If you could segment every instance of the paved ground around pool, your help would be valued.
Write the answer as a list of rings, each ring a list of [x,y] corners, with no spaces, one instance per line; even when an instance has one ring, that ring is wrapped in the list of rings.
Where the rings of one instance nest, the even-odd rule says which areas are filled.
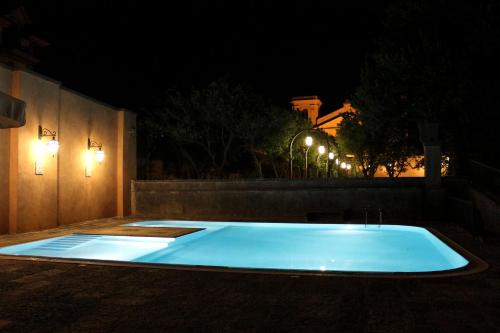
[[[488,237],[480,242],[457,226],[443,225],[436,228],[492,265],[487,271],[475,275],[430,279],[396,279],[299,276],[169,270],[163,269],[68,264],[14,260],[0,260],[0,332],[190,332],[197,331],[260,332],[275,331],[298,332],[496,332],[500,331],[500,238]],[[93,221],[43,232],[18,235],[0,236],[0,246],[54,236],[100,225],[113,226],[129,222],[130,220],[109,219],[105,221]]]

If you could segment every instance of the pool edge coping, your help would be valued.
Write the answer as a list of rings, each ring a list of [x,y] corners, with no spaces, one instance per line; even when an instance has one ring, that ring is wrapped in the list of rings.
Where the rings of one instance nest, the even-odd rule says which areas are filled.
[[[454,269],[442,271],[418,272],[363,272],[355,271],[351,272],[347,271],[318,271],[275,269],[266,269],[239,268],[220,266],[203,266],[148,263],[128,262],[108,260],[98,260],[48,257],[36,256],[12,255],[0,254],[0,260],[15,260],[84,265],[91,265],[115,267],[130,267],[194,271],[229,273],[256,274],[281,275],[287,275],[292,277],[309,276],[344,277],[369,278],[408,279],[429,278],[441,278],[463,276],[480,273],[488,269],[490,265],[486,262],[463,247],[433,227],[421,227],[427,230],[452,249],[469,261],[468,264],[462,267]]]

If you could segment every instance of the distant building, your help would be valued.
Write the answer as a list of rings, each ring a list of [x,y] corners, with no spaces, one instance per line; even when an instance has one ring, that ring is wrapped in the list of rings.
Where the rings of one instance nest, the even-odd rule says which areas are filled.
[[[335,137],[338,129],[343,119],[343,114],[347,112],[355,112],[354,108],[352,108],[350,101],[346,100],[342,107],[327,114],[320,117],[320,108],[322,104],[318,96],[302,96],[300,97],[294,97],[291,102],[293,111],[294,110],[307,113],[309,119],[313,125],[322,129],[330,135]]]
[[[343,120],[343,115],[348,112],[356,112],[355,108],[352,107],[350,101],[346,100],[340,108],[321,116],[320,110],[322,103],[318,96],[312,95],[314,96],[305,96],[293,97],[291,101],[292,110],[307,113],[309,119],[314,126],[323,130],[331,136],[335,137],[340,124]],[[402,177],[424,177],[424,168],[418,168],[414,169],[410,168],[399,176]],[[380,166],[375,175],[377,177],[388,177],[384,167]],[[412,166],[416,165],[416,159],[412,157],[409,161]]]

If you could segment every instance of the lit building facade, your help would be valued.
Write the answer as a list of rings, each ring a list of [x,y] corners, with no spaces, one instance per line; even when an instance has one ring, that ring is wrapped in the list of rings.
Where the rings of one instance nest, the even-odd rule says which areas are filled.
[[[322,103],[318,96],[302,96],[298,97],[292,97],[291,104],[293,110],[307,114],[308,118],[315,127],[321,129],[329,135],[335,137],[343,119],[343,115],[348,112],[356,112],[349,101],[345,101],[341,107],[327,114],[320,116],[320,110]],[[424,167],[420,168],[409,168],[398,176],[402,177],[424,177]],[[375,174],[376,177],[388,177],[387,173],[384,166],[379,166]],[[412,158],[409,162],[412,166],[416,165],[416,159]]]

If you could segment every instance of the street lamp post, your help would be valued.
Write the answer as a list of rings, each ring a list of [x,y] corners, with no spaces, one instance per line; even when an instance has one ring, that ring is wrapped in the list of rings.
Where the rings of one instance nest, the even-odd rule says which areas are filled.
[[[317,165],[317,177],[319,177],[320,169],[319,164],[319,160],[321,156],[325,153],[325,147],[322,145],[321,144],[318,148],[318,154],[316,163]]]
[[[308,152],[313,143],[313,139],[311,136],[307,136],[305,140],[305,143],[307,147],[305,155],[305,178],[308,178]]]
[[[328,129],[330,128],[323,128],[321,129],[317,127],[313,127],[313,128],[302,129],[295,134],[291,140],[289,146],[290,175],[290,179],[293,179],[293,146],[294,142],[302,133],[307,132],[311,132],[315,131],[324,136],[325,136],[328,147],[328,150],[330,150],[330,146],[331,144],[328,138],[328,134],[326,133],[321,130]],[[312,145],[312,137],[307,136],[306,140],[306,145],[308,140],[310,140],[310,144]],[[338,147],[336,147],[337,149],[338,151]],[[307,154],[306,157],[307,159]],[[307,169],[307,164],[306,167]]]
[[[328,178],[329,170],[329,160],[333,160],[335,155],[334,154],[333,152],[329,152],[328,155],[328,157],[326,163],[326,173],[325,173],[327,178]]]
[[[303,129],[296,133],[290,142],[289,148],[290,162],[290,179],[293,179],[293,144],[296,138],[300,135],[305,132],[308,132],[313,130],[315,129]]]

